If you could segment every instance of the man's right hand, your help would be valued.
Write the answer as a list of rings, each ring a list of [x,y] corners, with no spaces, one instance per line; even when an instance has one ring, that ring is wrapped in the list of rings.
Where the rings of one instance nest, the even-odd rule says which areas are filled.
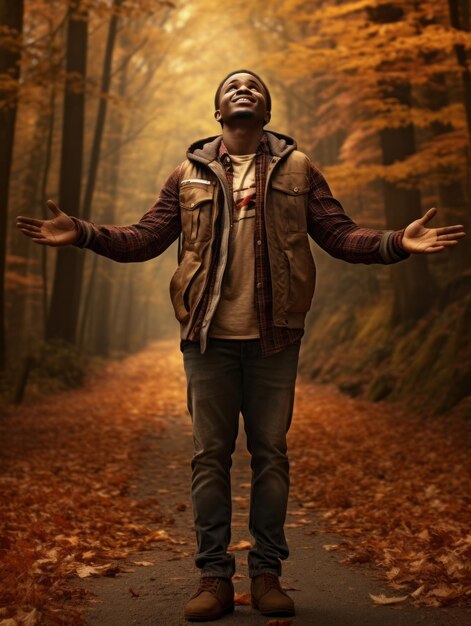
[[[58,246],[62,246],[74,244],[78,240],[79,234],[72,219],[65,213],[58,208],[54,202],[48,200],[47,205],[55,217],[49,220],[43,220],[20,216],[17,217],[16,225],[25,235],[29,237],[36,243],[41,245]]]

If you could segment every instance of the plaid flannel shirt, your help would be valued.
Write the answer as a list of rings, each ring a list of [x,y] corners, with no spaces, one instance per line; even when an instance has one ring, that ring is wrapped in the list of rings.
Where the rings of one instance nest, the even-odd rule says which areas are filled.
[[[99,225],[72,217],[80,235],[75,246],[88,248],[99,254],[120,262],[144,261],[156,257],[164,251],[177,239],[181,232],[179,196],[180,165],[167,178],[155,203],[136,224],[129,226]],[[334,198],[328,185],[319,169],[311,163],[309,201],[307,220],[309,235],[325,250],[331,255],[351,263],[394,263],[411,256],[400,247],[404,229],[390,232],[391,237],[383,238],[386,231],[360,227],[346,215],[339,201]],[[263,356],[268,356],[282,350],[302,337],[304,329],[292,329],[274,326],[272,311],[272,294],[267,242],[264,220],[263,201],[267,170],[271,155],[266,133],[264,133],[256,151],[255,161],[256,171],[256,214],[254,244],[255,277],[254,284],[255,303]],[[214,254],[207,287],[201,300],[195,323],[186,341],[198,341],[202,322],[212,293],[217,265],[220,236],[217,232],[214,241]],[[221,141],[218,157],[224,167],[231,191],[233,177],[231,160],[225,144]]]

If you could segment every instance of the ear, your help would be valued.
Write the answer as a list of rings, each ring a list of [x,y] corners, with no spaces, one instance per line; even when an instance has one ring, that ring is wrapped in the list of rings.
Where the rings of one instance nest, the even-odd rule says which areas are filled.
[[[271,118],[271,112],[269,111],[267,111],[264,117],[264,124],[268,124],[270,122]]]
[[[221,113],[219,109],[217,109],[214,113],[214,118],[215,116],[216,121],[220,122],[222,115],[221,117]]]

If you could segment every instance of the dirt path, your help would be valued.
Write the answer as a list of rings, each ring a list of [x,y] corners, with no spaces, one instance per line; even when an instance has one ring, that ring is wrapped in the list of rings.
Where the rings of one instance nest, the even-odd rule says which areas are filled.
[[[87,613],[87,623],[91,626],[129,626],[133,625],[178,626],[185,624],[183,617],[183,605],[196,588],[200,573],[193,564],[194,536],[190,494],[190,462],[192,451],[191,425],[189,415],[169,416],[164,433],[148,434],[143,442],[145,453],[142,458],[138,487],[139,497],[155,497],[159,500],[158,511],[174,521],[170,535],[177,541],[171,549],[167,547],[136,554],[124,564],[130,570],[115,577],[86,578],[78,583],[96,596]],[[378,573],[365,566],[340,564],[340,555],[326,550],[323,545],[339,543],[339,535],[330,535],[320,531],[320,519],[312,509],[306,509],[294,500],[290,500],[286,533],[291,555],[283,565],[282,585],[289,590],[296,603],[297,615],[291,623],[296,626],[378,626],[411,626],[422,624],[429,626],[462,626],[471,623],[471,609],[455,607],[418,609],[407,603],[391,606],[375,606],[368,594],[401,595],[378,581]],[[247,528],[250,475],[250,460],[245,445],[245,434],[241,420],[232,473],[233,497],[233,523],[232,544],[251,539]],[[252,625],[265,625],[268,621],[249,606],[238,605],[235,612],[216,623]],[[237,593],[248,594],[250,581],[247,575],[247,550],[236,550],[237,572],[234,581]],[[167,372],[168,380],[183,380],[181,360],[172,359],[176,369]],[[298,389],[311,384],[299,379]],[[145,567],[134,562],[146,562]]]

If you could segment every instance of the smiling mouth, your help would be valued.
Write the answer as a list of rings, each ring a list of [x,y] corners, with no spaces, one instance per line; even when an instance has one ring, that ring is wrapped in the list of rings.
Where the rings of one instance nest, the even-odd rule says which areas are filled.
[[[242,103],[248,103],[252,104],[254,103],[253,100],[250,99],[246,97],[238,97],[234,102],[235,104]]]

